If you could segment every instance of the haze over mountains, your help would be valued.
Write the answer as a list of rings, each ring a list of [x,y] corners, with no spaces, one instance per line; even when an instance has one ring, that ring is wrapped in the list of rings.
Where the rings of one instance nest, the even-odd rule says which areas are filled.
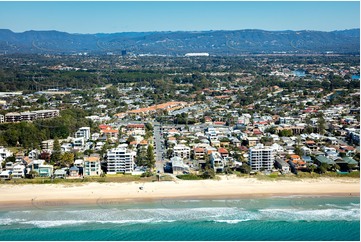
[[[353,29],[347,30],[326,32],[320,31],[270,31],[250,29],[246,30],[224,31],[190,31],[168,32],[130,32],[106,34],[70,34],[65,32],[53,31],[28,31],[21,33],[15,33],[7,29],[0,29],[0,54],[26,53],[33,54],[75,54],[80,52],[84,52],[96,54],[120,54],[123,49],[128,53],[137,54],[166,55],[183,55],[190,52],[206,52],[212,55],[226,55],[284,53],[307,54],[321,54],[330,52],[344,54],[359,54],[360,50],[360,29]]]

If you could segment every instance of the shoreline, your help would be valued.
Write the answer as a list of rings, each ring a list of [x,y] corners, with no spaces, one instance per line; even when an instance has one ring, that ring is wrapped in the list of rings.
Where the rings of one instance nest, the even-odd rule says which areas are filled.
[[[77,199],[53,199],[49,200],[41,199],[36,199],[28,201],[19,201],[17,200],[4,202],[0,200],[0,211],[6,211],[10,209],[30,209],[30,208],[42,210],[55,209],[59,209],[70,206],[77,207],[91,207],[96,206],[102,209],[107,209],[122,205],[156,203],[164,205],[165,208],[176,208],[176,204],[172,206],[172,202],[177,204],[177,201],[186,201],[190,200],[195,201],[212,201],[252,199],[281,198],[286,198],[290,197],[295,198],[309,198],[314,197],[318,198],[337,197],[349,197],[355,198],[360,197],[360,193],[336,193],[314,194],[307,193],[289,194],[279,193],[281,194],[252,194],[226,195],[218,195],[200,196],[196,197],[192,196],[166,197],[140,198],[135,199],[123,198]]]
[[[139,183],[135,182],[127,183],[105,183],[65,184],[36,184],[12,185],[4,184],[0,185],[0,204],[1,210],[12,208],[27,208],[31,207],[41,209],[53,208],[65,206],[95,205],[106,207],[128,203],[171,202],[177,200],[214,200],[256,198],[281,197],[307,197],[311,196],[356,197],[360,197],[360,180],[355,178],[349,179],[338,179],[323,178],[312,180],[307,179],[298,181],[262,181],[251,178],[226,178],[228,179],[214,180],[186,181]]]

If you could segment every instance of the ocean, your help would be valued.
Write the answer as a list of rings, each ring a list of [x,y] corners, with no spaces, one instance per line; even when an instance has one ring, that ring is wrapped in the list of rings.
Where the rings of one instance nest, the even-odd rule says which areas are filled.
[[[114,200],[98,199],[97,205],[72,206],[33,201],[33,208],[13,209],[0,209],[0,239],[9,241],[36,240],[79,240],[83,241],[92,240],[147,241],[151,240],[188,241],[279,241],[318,241],[322,240],[333,241],[360,241],[360,197],[304,196],[281,196],[279,197],[239,199],[205,200],[176,200],[168,199],[144,202],[137,202],[121,203]]]

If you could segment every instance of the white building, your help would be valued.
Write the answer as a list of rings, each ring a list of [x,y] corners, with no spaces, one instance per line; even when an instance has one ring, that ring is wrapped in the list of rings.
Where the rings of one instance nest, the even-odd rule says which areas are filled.
[[[0,114],[0,123],[4,123],[5,121],[5,116]]]
[[[210,156],[210,161],[215,172],[223,172],[224,170],[224,162],[223,158],[219,152],[212,152]]]
[[[178,144],[173,147],[174,155],[174,156],[179,157],[184,159],[188,159],[190,158],[190,154],[191,150],[190,147],[187,146],[183,144]]]
[[[24,178],[25,176],[25,166],[20,164],[18,164],[14,166],[12,172],[12,177],[15,178]]]
[[[137,153],[128,151],[124,145],[120,145],[116,148],[113,148],[107,152],[107,173],[110,174],[115,174],[119,172],[122,173],[132,173],[134,169],[134,158],[136,154]]]
[[[32,150],[28,153],[28,155],[29,159],[33,160],[38,158],[40,154],[40,151],[36,149]]]
[[[84,160],[83,175],[86,176],[98,176],[102,173],[100,160],[99,157],[92,156],[90,157],[85,157]]]
[[[0,147],[0,157],[4,160],[8,157],[12,156],[12,152],[7,149],[3,147]]]
[[[249,148],[249,162],[252,170],[256,171],[260,171],[262,169],[268,170],[272,170],[272,169],[274,165],[274,150],[270,147],[266,147],[262,144],[259,144],[254,147]]]
[[[85,145],[85,139],[86,141],[85,137],[78,137],[74,139],[73,140],[73,145],[74,149],[83,149]]]
[[[189,171],[189,166],[185,164],[184,163],[182,158],[178,157],[174,157],[170,159],[171,164],[172,162],[172,166],[173,174],[179,175],[177,174],[183,174],[183,171]]]
[[[84,138],[85,140],[89,140],[91,136],[90,135],[90,127],[81,127],[75,134],[75,138]]]
[[[208,57],[209,55],[209,53],[205,53],[207,52],[203,53],[187,53],[186,52],[185,57]]]

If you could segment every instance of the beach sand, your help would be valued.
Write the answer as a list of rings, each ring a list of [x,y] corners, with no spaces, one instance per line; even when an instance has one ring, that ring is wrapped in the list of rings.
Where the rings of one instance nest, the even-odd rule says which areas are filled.
[[[224,177],[220,180],[200,180],[184,181],[186,180],[140,183],[136,182],[126,183],[84,183],[78,184],[74,183],[62,184],[30,184],[14,185],[4,184],[0,185],[0,207],[38,206],[41,207],[61,206],[75,204],[105,204],[115,202],[128,201],[144,201],[164,199],[211,199],[253,197],[274,196],[311,195],[321,196],[325,195],[348,196],[360,196],[360,180],[356,178],[326,178],[291,180],[259,180],[255,178],[240,178],[233,176]]]

